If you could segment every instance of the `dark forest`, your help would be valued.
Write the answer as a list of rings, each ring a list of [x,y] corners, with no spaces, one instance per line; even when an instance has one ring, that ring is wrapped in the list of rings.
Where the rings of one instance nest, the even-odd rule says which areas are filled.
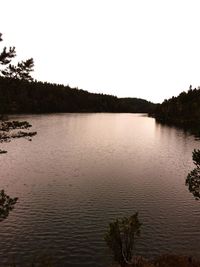
[[[116,96],[100,94],[90,93],[86,91],[75,88],[71,88],[68,86],[53,84],[46,82],[30,81],[10,78],[4,77],[0,77],[0,114],[23,113],[40,113],[63,112],[119,112],[142,113],[152,112],[154,108],[154,104],[145,100],[136,98],[117,98]]]
[[[180,93],[177,97],[173,97],[167,100],[166,100],[161,104],[156,105],[155,113],[154,115],[157,120],[157,121],[169,124],[177,125],[178,126],[191,129],[200,130],[200,89],[193,89],[190,85],[190,89],[186,92],[184,92]]]

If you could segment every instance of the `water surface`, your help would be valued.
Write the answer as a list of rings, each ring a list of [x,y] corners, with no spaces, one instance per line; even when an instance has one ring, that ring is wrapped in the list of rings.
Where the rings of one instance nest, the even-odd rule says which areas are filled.
[[[136,242],[137,253],[143,255],[152,257],[161,253],[176,253],[200,256],[200,203],[196,201],[185,185],[185,179],[189,171],[193,169],[192,156],[193,148],[200,148],[200,141],[196,141],[194,137],[178,129],[157,124],[154,119],[138,114],[88,114],[21,115],[12,119],[28,120],[38,133],[31,142],[24,140],[15,140],[10,143],[1,145],[1,149],[7,149],[8,153],[0,156],[0,188],[4,188],[9,195],[20,197],[15,209],[5,221],[1,222],[0,233],[0,262],[5,265],[14,258],[16,262],[21,263],[28,261],[37,255],[51,255],[56,262],[55,266],[88,266],[106,266],[110,261],[110,256],[103,239],[105,231],[110,221],[121,216],[129,216],[138,211],[140,220],[143,224],[140,238]]]

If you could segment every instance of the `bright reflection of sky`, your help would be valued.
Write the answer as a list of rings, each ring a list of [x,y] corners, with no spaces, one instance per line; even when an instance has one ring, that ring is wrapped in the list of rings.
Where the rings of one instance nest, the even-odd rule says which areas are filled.
[[[35,68],[34,77],[39,80],[61,83],[94,92],[113,94],[122,97],[127,96],[144,98],[155,102],[159,102],[188,89],[191,83],[194,87],[200,85],[200,38],[199,32],[200,18],[199,14],[200,2],[196,0],[139,0],[48,0],[9,0],[5,1],[0,0],[1,11],[0,16],[1,31],[4,35],[4,45],[16,45],[18,60],[33,57],[35,61]]]

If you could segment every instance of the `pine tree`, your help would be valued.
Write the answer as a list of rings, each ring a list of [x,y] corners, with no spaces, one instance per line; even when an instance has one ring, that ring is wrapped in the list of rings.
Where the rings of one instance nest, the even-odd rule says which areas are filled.
[[[24,61],[18,62],[18,64],[16,65],[11,64],[12,59],[17,56],[16,55],[15,47],[8,47],[10,48],[4,47],[1,53],[0,54],[0,66],[3,66],[3,68],[4,69],[0,70],[0,75],[4,77],[15,79],[23,80],[32,81],[33,79],[30,74],[33,70],[34,65],[34,61],[33,58],[28,59]],[[1,32],[0,35],[0,42],[3,41]]]

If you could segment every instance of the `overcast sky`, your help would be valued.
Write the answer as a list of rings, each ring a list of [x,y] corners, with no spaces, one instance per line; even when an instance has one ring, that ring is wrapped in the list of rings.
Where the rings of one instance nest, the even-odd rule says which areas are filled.
[[[60,0],[0,0],[0,30],[3,34],[4,41],[0,45],[16,45],[18,60],[33,57],[35,62],[34,78],[38,80],[67,84],[93,92],[112,94],[121,97],[140,97],[155,102],[161,102],[165,99],[178,94],[184,90],[188,90],[190,83],[195,87],[200,86],[200,0],[194,0]]]

